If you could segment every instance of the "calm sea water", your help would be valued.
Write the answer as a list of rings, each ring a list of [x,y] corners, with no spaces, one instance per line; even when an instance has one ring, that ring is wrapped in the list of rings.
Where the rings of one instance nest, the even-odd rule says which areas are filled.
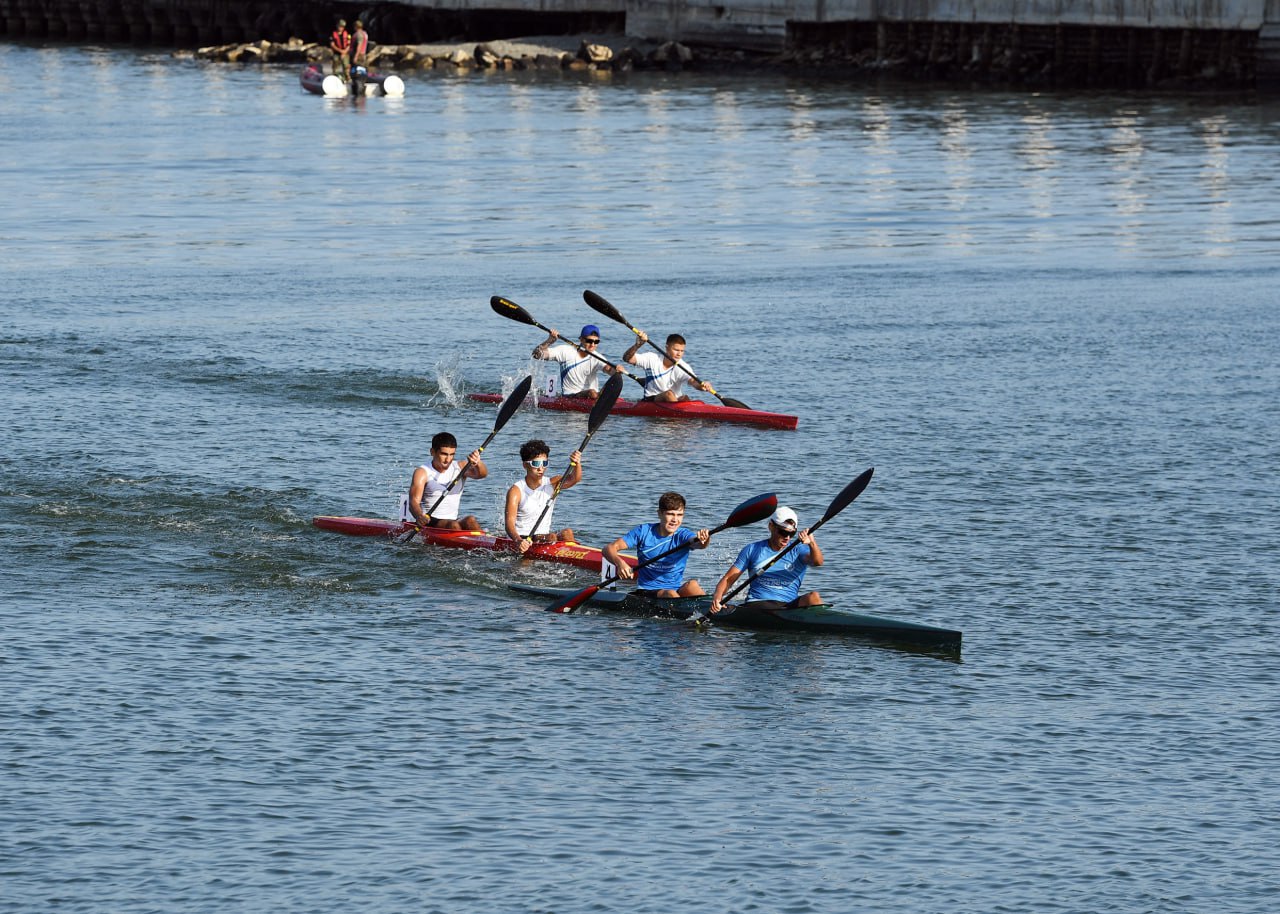
[[[6,123],[0,145],[0,372],[5,416],[0,461],[0,911],[1045,912],[1268,912],[1276,897],[1279,497],[1280,104],[1254,98],[1013,94],[725,76],[411,75],[405,99],[331,102],[301,93],[295,70],[207,66],[133,51],[6,45],[0,64]],[[556,517],[596,544],[649,517],[660,491],[683,491],[692,524],[714,526],[745,497],[774,490],[811,524],[848,480],[874,465],[872,486],[819,534],[828,562],[808,582],[847,608],[963,629],[961,658],[908,653],[849,638],[764,635],[589,613],[551,617],[505,583],[587,584],[580,572],[324,534],[308,525],[313,514],[387,516],[437,429],[478,445],[495,416],[464,393],[510,388],[541,335],[491,313],[488,298],[503,293],[562,331],[600,320],[580,300],[591,287],[652,334],[685,333],[691,362],[726,395],[801,417],[797,433],[611,418],[587,448],[585,483],[564,495]],[[488,450],[492,479],[468,488],[468,507],[494,526],[521,441],[538,435],[562,458],[582,439],[584,417],[521,411]],[[753,531],[728,531],[689,567],[710,585]],[[627,331],[604,324],[605,353],[618,356]]]

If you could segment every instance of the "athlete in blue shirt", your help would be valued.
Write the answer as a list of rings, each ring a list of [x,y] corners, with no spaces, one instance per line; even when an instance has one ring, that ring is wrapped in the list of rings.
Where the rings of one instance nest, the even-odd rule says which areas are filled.
[[[706,528],[695,532],[681,526],[685,512],[686,500],[678,493],[666,492],[658,500],[658,522],[638,525],[605,547],[603,554],[617,569],[618,575],[624,580],[636,579],[637,591],[660,597],[701,596],[705,593],[695,578],[685,581],[683,577],[690,549],[704,549],[710,540],[710,532]],[[627,548],[635,549],[639,563],[686,543],[690,546],[643,568],[637,572],[619,558],[620,550]]]
[[[748,600],[769,600],[796,606],[811,606],[823,603],[817,591],[799,593],[807,568],[823,565],[822,551],[807,529],[797,532],[798,518],[792,509],[781,505],[769,520],[770,538],[752,543],[743,548],[731,567],[719,581],[714,591],[711,609],[713,614],[721,611],[723,598],[744,572],[753,577],[780,552],[790,546],[791,536],[797,536],[801,544],[790,549],[763,573],[752,581],[748,589]]]

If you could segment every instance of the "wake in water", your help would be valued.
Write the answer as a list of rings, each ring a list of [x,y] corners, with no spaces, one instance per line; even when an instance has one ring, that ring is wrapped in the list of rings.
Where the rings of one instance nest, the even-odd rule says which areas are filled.
[[[460,356],[456,355],[437,363],[434,368],[437,387],[437,393],[427,401],[427,406],[434,406],[440,403],[455,407],[463,404],[463,394],[461,389],[463,381],[460,365]]]

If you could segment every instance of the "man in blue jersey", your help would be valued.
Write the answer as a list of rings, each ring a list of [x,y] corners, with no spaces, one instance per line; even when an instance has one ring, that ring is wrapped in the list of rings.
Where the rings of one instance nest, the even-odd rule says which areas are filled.
[[[766,539],[752,543],[743,548],[731,567],[719,581],[713,594],[711,609],[713,614],[721,611],[723,598],[745,571],[752,578],[780,552],[790,546],[792,536],[798,536],[800,543],[771,565],[768,570],[752,581],[748,590],[748,601],[767,600],[795,606],[813,606],[823,602],[817,591],[799,593],[807,568],[823,565],[822,552],[807,528],[797,533],[798,519],[793,509],[780,505],[768,522],[770,536]]]
[[[602,339],[598,326],[589,324],[582,328],[577,345],[565,341],[553,346],[561,338],[557,331],[551,330],[548,337],[533,350],[532,355],[534,359],[558,362],[561,394],[566,397],[584,398],[594,400],[598,398],[599,378],[601,374],[612,374],[618,371],[593,356]]]
[[[624,580],[636,579],[637,593],[668,598],[705,595],[696,578],[685,581],[683,577],[690,549],[704,549],[710,540],[710,533],[706,528],[695,532],[682,526],[686,504],[685,499],[677,492],[666,492],[658,500],[658,522],[638,525],[605,547],[602,555],[617,568],[618,575]],[[635,549],[639,563],[686,543],[690,546],[636,571],[623,561],[619,554],[623,548]]]

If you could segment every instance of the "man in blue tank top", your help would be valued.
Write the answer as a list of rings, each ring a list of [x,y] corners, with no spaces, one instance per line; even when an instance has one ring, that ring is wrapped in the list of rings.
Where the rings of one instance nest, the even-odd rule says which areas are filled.
[[[721,611],[723,598],[745,571],[752,578],[767,564],[791,544],[791,537],[798,536],[800,544],[790,549],[749,585],[747,597],[750,601],[774,601],[795,606],[812,606],[822,604],[821,596],[815,591],[799,594],[808,567],[816,567],[823,564],[822,552],[807,528],[797,533],[798,519],[794,511],[787,506],[779,506],[768,522],[770,536],[766,539],[752,543],[743,548],[731,567],[719,581],[714,591],[711,609],[713,614]]]
[[[682,580],[689,555],[689,549],[705,549],[711,536],[707,528],[694,532],[682,526],[686,504],[685,499],[677,492],[666,492],[660,498],[658,504],[658,522],[638,525],[605,547],[602,555],[617,568],[618,575],[624,580],[636,579],[637,592],[659,597],[700,596],[705,593],[696,579]],[[634,549],[640,563],[687,542],[690,548],[681,550],[636,572],[618,555],[623,548]]]

